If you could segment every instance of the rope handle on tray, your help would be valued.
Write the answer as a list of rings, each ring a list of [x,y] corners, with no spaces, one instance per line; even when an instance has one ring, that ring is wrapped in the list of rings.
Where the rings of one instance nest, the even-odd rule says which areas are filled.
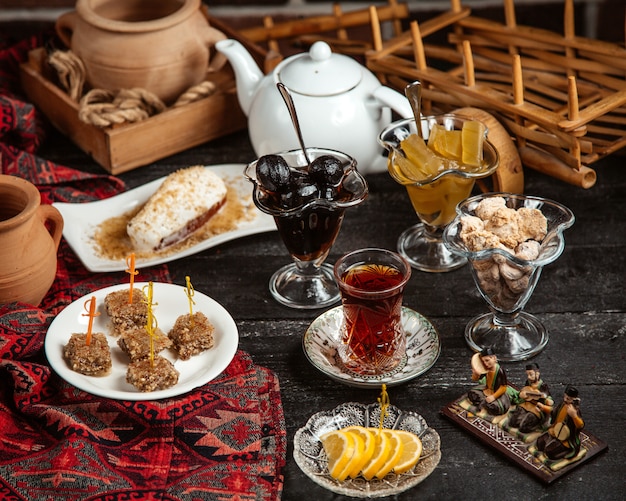
[[[124,123],[138,122],[163,111],[167,108],[159,97],[145,89],[138,88],[113,91],[102,89],[92,89],[82,96],[85,83],[85,67],[81,59],[72,52],[55,50],[51,53],[48,59],[49,64],[56,70],[60,82],[71,99],[79,103],[79,120],[103,128]],[[179,107],[199,100],[209,96],[215,92],[217,88],[214,82],[204,81],[199,84],[191,87],[179,97],[172,107]]]

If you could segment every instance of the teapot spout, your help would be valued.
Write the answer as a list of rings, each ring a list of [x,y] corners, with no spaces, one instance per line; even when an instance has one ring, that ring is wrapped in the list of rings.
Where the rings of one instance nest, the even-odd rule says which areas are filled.
[[[215,46],[216,50],[224,55],[228,60],[232,67],[235,74],[237,93],[239,104],[243,112],[248,115],[256,92],[264,75],[252,57],[242,44],[238,41],[233,39],[227,39],[216,42]]]

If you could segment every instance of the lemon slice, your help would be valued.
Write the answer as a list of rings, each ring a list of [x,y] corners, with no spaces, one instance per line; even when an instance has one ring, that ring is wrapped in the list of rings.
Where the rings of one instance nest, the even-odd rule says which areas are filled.
[[[376,428],[371,428],[370,431],[374,435],[375,447],[371,459],[366,463],[361,472],[362,476],[367,480],[371,480],[380,469],[384,463],[385,463],[391,452],[391,447],[388,435],[380,431]]]
[[[462,133],[462,164],[472,167],[479,167],[482,165],[483,157],[483,146],[486,128],[482,122],[475,120],[463,122]]]
[[[397,462],[393,468],[394,473],[401,474],[411,470],[419,460],[423,449],[421,439],[416,434],[402,430],[394,430],[394,432],[399,438],[403,445],[403,451]]]
[[[382,433],[388,437],[390,451],[386,460],[374,475],[376,478],[382,479],[394,468],[403,454],[404,450],[404,445],[399,435],[392,430],[387,429],[383,429]]]
[[[364,462],[363,458],[365,453],[365,440],[359,433],[345,429],[341,430],[353,436],[354,440],[354,450],[346,465],[344,470],[339,475],[338,479],[345,480],[349,475],[353,478],[359,473]],[[350,452],[346,452],[347,455]],[[356,474],[352,474],[356,471]]]
[[[347,467],[354,454],[356,448],[354,435],[341,430],[335,430],[325,434],[320,438],[328,459],[328,466],[329,474],[334,478],[340,481],[347,479],[349,471]]]
[[[349,426],[342,430],[355,435],[362,444],[362,448],[357,455],[356,451],[349,465],[349,476],[352,478],[356,478],[359,474],[365,465],[373,456],[375,449],[375,436],[371,431],[364,427],[360,426]]]
[[[461,161],[462,155],[462,132],[459,130],[446,130],[445,127],[439,124],[434,124],[430,130],[428,140],[428,147],[437,153],[451,160]]]

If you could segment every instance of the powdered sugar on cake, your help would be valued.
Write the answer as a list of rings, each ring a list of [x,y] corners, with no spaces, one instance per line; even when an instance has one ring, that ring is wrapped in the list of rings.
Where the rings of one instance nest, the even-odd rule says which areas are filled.
[[[209,220],[222,206],[226,200],[227,189],[223,180],[213,172],[201,166],[194,166],[174,172],[167,177],[159,188],[140,211],[128,223],[127,232],[135,249],[139,251],[155,251],[184,240]]]

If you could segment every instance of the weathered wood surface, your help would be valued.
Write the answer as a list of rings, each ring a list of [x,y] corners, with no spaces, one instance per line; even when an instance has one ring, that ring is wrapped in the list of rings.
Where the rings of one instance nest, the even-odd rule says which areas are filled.
[[[608,443],[609,450],[547,487],[440,416],[440,409],[470,387],[470,351],[463,339],[463,328],[469,319],[487,309],[476,291],[467,267],[447,274],[430,274],[414,271],[405,296],[405,303],[431,320],[441,336],[443,347],[439,360],[429,372],[407,384],[389,389],[392,404],[421,413],[442,437],[442,460],[436,471],[419,486],[393,499],[554,499],[597,500],[624,499],[623,467],[626,461],[624,434],[626,359],[626,174],[624,157],[613,156],[596,163],[598,183],[587,191],[527,169],[525,193],[550,197],[572,208],[578,220],[565,234],[566,246],[563,256],[546,268],[526,309],[539,316],[551,333],[550,343],[536,359],[545,378],[558,398],[566,384],[571,383],[579,387],[587,430]],[[192,276],[196,289],[220,301],[233,316],[240,330],[240,347],[250,353],[257,364],[269,367],[279,375],[289,440],[288,461],[285,472],[284,501],[344,499],[314,484],[299,469],[292,457],[293,435],[314,413],[346,401],[373,402],[379,391],[349,388],[331,380],[308,363],[301,346],[302,335],[311,321],[321,312],[298,312],[279,305],[271,297],[267,287],[269,276],[289,258],[275,231],[237,240],[169,264],[174,282],[183,285],[187,274]],[[365,246],[378,246],[394,249],[397,236],[416,219],[405,193],[386,173],[369,175],[370,196],[362,206],[349,210],[329,263],[348,250]],[[121,175],[130,188],[164,175],[180,167],[199,164],[244,163],[254,158],[246,132],[239,132]],[[40,153],[44,157],[72,167],[98,172],[102,169],[59,134],[53,134]],[[525,376],[523,362],[505,364],[511,381],[519,385]]]

